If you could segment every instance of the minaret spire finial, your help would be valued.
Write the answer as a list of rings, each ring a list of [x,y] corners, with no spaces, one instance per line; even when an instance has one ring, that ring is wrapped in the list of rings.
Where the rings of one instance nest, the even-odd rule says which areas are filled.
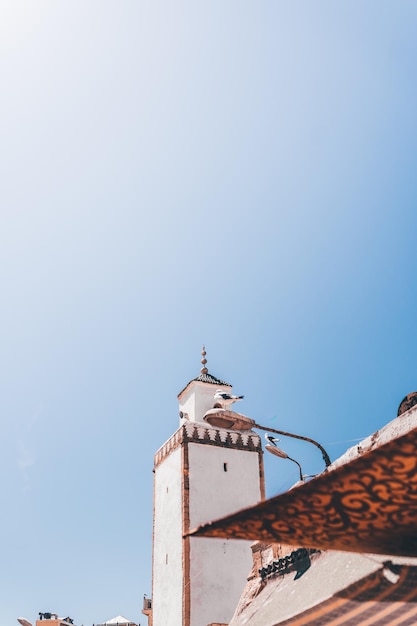
[[[201,374],[206,374],[208,373],[208,369],[206,367],[207,360],[206,359],[206,354],[205,347],[203,344],[201,353],[202,357],[201,362],[203,367],[201,369]]]

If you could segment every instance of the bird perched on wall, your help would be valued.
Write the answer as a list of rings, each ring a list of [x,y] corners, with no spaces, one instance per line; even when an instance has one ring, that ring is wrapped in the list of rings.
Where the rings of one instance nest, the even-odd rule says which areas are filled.
[[[220,389],[219,389],[214,393],[214,398],[215,402],[223,408],[230,405],[239,400],[243,400],[244,396],[238,396],[230,394]]]

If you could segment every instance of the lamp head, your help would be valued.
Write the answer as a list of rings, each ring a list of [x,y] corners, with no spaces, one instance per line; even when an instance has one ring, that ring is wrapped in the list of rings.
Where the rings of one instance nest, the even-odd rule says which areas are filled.
[[[257,427],[255,421],[245,416],[226,409],[214,408],[206,412],[203,418],[203,420],[212,426],[229,430],[249,430],[254,427]]]
[[[279,448],[274,445],[269,444],[265,444],[265,449],[272,454],[281,458],[285,459],[289,458],[286,452]]]

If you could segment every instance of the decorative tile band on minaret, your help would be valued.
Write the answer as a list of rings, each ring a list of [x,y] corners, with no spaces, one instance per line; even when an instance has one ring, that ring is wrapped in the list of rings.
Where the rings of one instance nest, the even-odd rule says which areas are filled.
[[[186,422],[172,436],[155,454],[154,458],[156,467],[174,450],[183,443],[188,442],[193,442],[201,444],[207,444],[215,446],[240,450],[258,451],[262,451],[261,438],[255,433],[246,431],[241,433],[237,431],[229,431],[191,422]]]

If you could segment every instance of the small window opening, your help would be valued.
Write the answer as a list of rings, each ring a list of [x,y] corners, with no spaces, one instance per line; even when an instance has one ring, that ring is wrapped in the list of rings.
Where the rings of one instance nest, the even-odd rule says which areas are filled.
[[[168,493],[169,489],[167,485],[166,489],[166,493]]]
[[[168,554],[166,554],[166,564],[168,564]]]
[[[228,471],[228,467],[226,462],[224,462],[223,465],[224,472],[227,472]]]

